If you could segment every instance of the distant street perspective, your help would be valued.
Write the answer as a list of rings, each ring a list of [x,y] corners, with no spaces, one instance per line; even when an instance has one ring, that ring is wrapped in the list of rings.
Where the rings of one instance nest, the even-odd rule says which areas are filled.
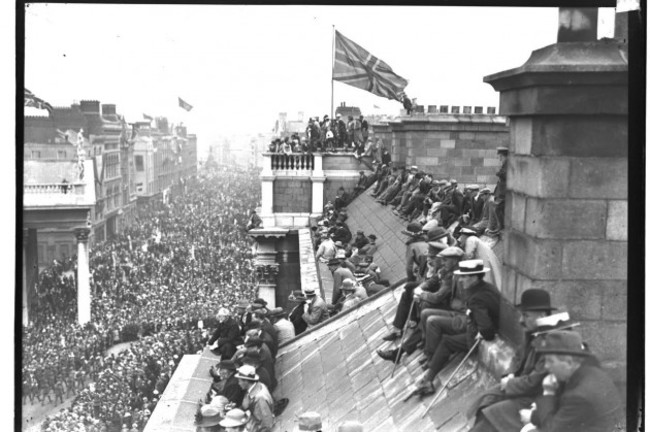
[[[630,58],[641,25],[638,2],[616,7],[416,7],[25,4],[25,78],[22,137],[22,208],[19,303],[21,361],[16,366],[15,429],[32,432],[415,432],[610,432],[639,429],[642,373],[629,329],[628,270],[629,140],[638,136],[629,120]],[[56,85],[44,68],[61,77]]]

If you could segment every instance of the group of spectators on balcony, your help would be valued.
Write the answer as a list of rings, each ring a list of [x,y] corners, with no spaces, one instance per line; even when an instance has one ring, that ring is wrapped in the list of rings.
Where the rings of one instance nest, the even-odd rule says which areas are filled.
[[[346,122],[338,112],[333,120],[328,115],[324,115],[322,121],[318,116],[310,118],[303,137],[296,133],[286,137],[274,139],[269,147],[269,152],[285,154],[323,152],[341,152],[354,153],[357,157],[366,156],[377,156],[378,147],[369,136],[369,122],[361,115],[357,117],[349,115]]]
[[[23,403],[59,403],[75,394],[71,407],[47,418],[41,426],[45,431],[65,431],[82,430],[101,431],[142,430],[183,354],[200,352],[217,323],[215,312],[221,307],[234,307],[240,300],[256,298],[256,276],[252,263],[252,242],[245,233],[245,212],[259,203],[259,183],[254,173],[215,170],[201,173],[200,178],[189,180],[186,193],[172,196],[171,203],[141,208],[137,220],[122,233],[102,244],[95,245],[90,253],[91,287],[91,323],[84,326],[76,324],[76,288],[73,279],[75,262],[57,263],[42,272],[30,306],[31,325],[23,329]],[[106,350],[120,342],[130,342],[127,350],[116,346],[109,355]]]

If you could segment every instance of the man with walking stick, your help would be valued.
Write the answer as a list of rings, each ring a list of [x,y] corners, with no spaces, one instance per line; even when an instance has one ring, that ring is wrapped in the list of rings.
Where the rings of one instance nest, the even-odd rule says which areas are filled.
[[[458,276],[459,285],[465,290],[467,302],[467,328],[465,334],[448,335],[444,333],[431,359],[427,365],[428,369],[426,374],[418,384],[414,393],[423,396],[434,394],[436,390],[433,384],[434,379],[447,363],[453,353],[460,352],[465,352],[471,347],[470,353],[475,349],[480,338],[490,341],[494,339],[498,328],[501,296],[496,287],[484,281],[483,277],[491,269],[484,267],[483,260],[468,260],[459,263],[459,269],[453,273]]]

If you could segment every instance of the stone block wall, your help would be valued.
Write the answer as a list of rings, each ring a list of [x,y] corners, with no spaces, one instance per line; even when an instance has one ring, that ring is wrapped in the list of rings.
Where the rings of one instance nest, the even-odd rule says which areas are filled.
[[[500,94],[501,114],[510,116],[511,136],[508,164],[505,225],[504,280],[509,301],[517,302],[522,292],[530,288],[540,288],[548,291],[555,305],[580,323],[579,331],[621,390],[621,395],[625,398],[627,325],[627,249],[628,168],[627,64],[616,45],[605,42],[561,43],[534,51],[524,66],[495,74],[485,78]]]
[[[345,191],[351,194],[358,181],[358,174],[357,176],[341,177],[328,177],[324,184],[324,202],[326,203],[329,201],[334,202],[336,196],[337,190],[341,187],[343,187]]]
[[[495,175],[500,166],[495,149],[500,146],[508,146],[510,139],[510,131],[505,117],[489,115],[458,115],[434,114],[425,116],[407,117],[387,124],[373,125],[373,133],[386,143],[390,142],[392,161],[398,165],[415,165],[439,179],[456,179],[461,187],[468,184],[476,183],[483,187],[494,187],[497,179]]]
[[[309,178],[297,178],[279,178],[274,180],[273,187],[273,213],[311,213],[311,202],[312,186]]]

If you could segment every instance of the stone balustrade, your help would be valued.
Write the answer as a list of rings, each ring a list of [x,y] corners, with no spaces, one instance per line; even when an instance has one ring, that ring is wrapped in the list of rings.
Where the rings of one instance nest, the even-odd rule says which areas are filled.
[[[85,184],[54,183],[48,184],[28,184],[24,185],[24,194],[62,194],[83,195],[85,192]]]
[[[304,154],[266,154],[263,156],[269,156],[271,160],[271,170],[285,170],[306,171],[310,171],[314,170],[314,154]]]

